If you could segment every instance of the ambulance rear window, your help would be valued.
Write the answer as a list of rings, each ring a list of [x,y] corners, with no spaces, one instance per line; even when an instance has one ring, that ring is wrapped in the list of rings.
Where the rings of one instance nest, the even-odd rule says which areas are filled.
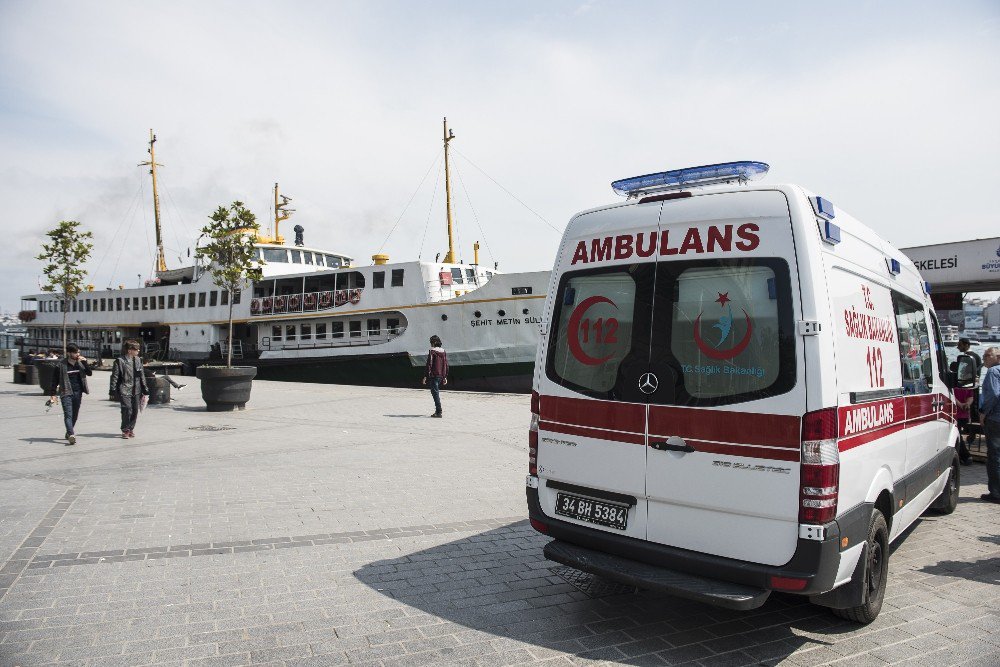
[[[724,405],[777,395],[789,391],[795,383],[795,344],[791,288],[787,262],[776,257],[732,260],[664,261],[563,274],[553,315],[546,374],[553,381],[584,395],[614,400],[665,405]]]

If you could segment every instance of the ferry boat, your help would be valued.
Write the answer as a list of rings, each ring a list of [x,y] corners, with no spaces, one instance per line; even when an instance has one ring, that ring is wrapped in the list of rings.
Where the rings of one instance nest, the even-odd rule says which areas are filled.
[[[421,380],[431,334],[440,336],[448,353],[451,370],[450,388],[502,391],[529,391],[542,321],[542,307],[548,284],[549,271],[505,274],[479,264],[477,243],[473,264],[456,262],[447,148],[454,137],[444,121],[444,140],[448,252],[441,262],[414,261],[393,263],[386,254],[372,255],[372,265],[359,266],[346,254],[304,244],[303,229],[297,225],[294,245],[287,245],[278,228],[293,212],[275,183],[273,233],[260,234],[255,245],[263,276],[234,297],[234,364],[255,365],[261,379],[414,387]],[[141,288],[96,290],[91,286],[68,304],[69,338],[90,355],[114,356],[125,338],[142,339],[145,356],[183,362],[188,372],[198,365],[218,361],[228,342],[228,293],[216,285],[206,267],[196,259],[191,266],[168,269],[162,242],[154,149],[156,139],[151,130],[148,163],[152,177],[157,249],[155,276]],[[28,330],[19,348],[61,347],[62,301],[58,294],[42,293],[23,296],[21,316]]]

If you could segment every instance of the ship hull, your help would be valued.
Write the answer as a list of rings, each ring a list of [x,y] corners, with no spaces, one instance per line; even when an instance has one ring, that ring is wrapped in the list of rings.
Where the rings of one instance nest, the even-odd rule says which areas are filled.
[[[398,387],[420,387],[424,372],[422,366],[414,366],[409,355],[405,353],[377,354],[271,360],[258,360],[252,363],[258,367],[257,379],[280,381]],[[530,362],[486,363],[455,365],[450,366],[448,389],[454,390],[526,393],[531,391],[534,364]]]

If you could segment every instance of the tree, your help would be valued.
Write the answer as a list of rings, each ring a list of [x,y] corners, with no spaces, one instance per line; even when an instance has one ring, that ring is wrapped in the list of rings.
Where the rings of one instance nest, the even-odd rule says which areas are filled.
[[[209,239],[207,244],[198,248],[196,252],[197,256],[207,261],[209,271],[216,285],[228,293],[229,310],[226,367],[232,367],[233,308],[234,298],[250,283],[261,279],[262,273],[257,257],[254,243],[260,227],[254,214],[244,207],[243,202],[235,201],[228,207],[220,206],[210,217],[211,222],[201,230],[203,235]]]
[[[60,299],[63,316],[62,327],[62,343],[64,356],[67,343],[67,315],[70,309],[70,304],[84,289],[86,273],[82,267],[90,258],[93,245],[90,241],[94,235],[88,231],[80,231],[80,223],[76,221],[61,221],[58,226],[47,233],[50,241],[42,244],[42,253],[35,258],[46,263],[43,270],[46,281],[42,291],[57,293]]]

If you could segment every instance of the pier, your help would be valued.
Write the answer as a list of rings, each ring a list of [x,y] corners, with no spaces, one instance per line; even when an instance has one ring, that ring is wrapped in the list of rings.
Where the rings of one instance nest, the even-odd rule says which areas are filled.
[[[776,595],[754,613],[733,612],[619,586],[543,559],[544,537],[528,527],[524,497],[529,396],[444,392],[444,419],[429,419],[433,408],[428,391],[257,381],[245,412],[206,413],[195,380],[168,405],[146,407],[133,440],[119,439],[117,404],[106,400],[107,373],[94,373],[78,427],[78,445],[65,446],[60,408],[47,412],[38,388],[3,382],[0,403],[0,665],[408,665],[607,664],[654,665],[997,664],[1000,660],[1000,606],[996,594],[1000,564],[1000,522],[995,505],[978,501],[986,485],[983,465],[964,466],[960,506],[948,519],[925,516],[893,553],[886,605],[875,623],[861,628],[793,596]]]

